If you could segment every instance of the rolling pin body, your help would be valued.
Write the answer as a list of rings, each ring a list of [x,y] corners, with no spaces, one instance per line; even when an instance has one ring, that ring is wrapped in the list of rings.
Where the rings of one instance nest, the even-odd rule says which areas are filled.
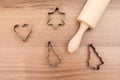
[[[71,39],[68,45],[68,51],[71,53],[75,51],[76,51],[79,46],[81,42],[82,36],[83,36],[85,31],[89,28],[90,29],[94,28],[100,19],[103,13],[107,7],[111,0],[88,0],[81,12],[79,16],[78,15],[78,20],[80,23],[81,24],[79,29],[75,36]]]

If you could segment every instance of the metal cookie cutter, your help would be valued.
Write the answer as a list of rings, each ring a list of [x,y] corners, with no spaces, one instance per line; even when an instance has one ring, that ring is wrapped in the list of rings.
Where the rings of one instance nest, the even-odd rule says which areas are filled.
[[[88,62],[88,67],[94,69],[95,70],[99,70],[101,65],[105,63],[104,62],[101,57],[100,57],[98,53],[93,45],[94,44],[89,44],[88,47],[89,56],[88,54],[89,57],[88,58],[87,64]],[[99,60],[99,63],[97,63],[94,65],[90,63],[91,58],[92,60],[91,54],[93,54],[96,56],[93,56],[97,58],[93,58]],[[95,59],[94,61],[91,63],[95,63]]]
[[[23,24],[21,27],[19,24],[17,24],[14,26],[14,32],[20,37],[20,39],[22,39],[22,41],[26,42],[27,39],[28,39],[29,36],[29,37],[32,31],[31,27],[29,26],[29,24]],[[18,32],[18,31],[16,30],[17,28],[21,28],[21,30],[26,27],[27,28],[29,26],[29,28],[26,31],[20,31]],[[24,36],[21,33],[22,32],[26,34]],[[20,32],[20,33],[19,32]]]
[[[60,12],[58,7],[57,6],[53,12],[48,12],[49,18],[48,22],[46,23],[49,25],[50,25],[55,29],[57,29],[59,26],[64,25],[65,25],[65,23],[62,16],[65,16],[65,13],[61,12]],[[52,16],[56,14],[60,14],[58,15],[62,18],[61,19],[57,18],[59,16],[55,17]]]
[[[55,50],[54,50],[52,45],[50,41],[48,43],[48,49],[47,62],[49,66],[53,67],[57,67],[59,63],[60,65],[61,62],[61,57],[60,59],[59,55],[56,54]]]

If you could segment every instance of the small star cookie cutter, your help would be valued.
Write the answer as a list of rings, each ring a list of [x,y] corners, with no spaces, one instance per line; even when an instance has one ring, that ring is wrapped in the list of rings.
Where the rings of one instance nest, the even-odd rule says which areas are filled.
[[[55,29],[57,29],[59,26],[64,25],[65,25],[65,23],[63,19],[59,20],[62,22],[56,23],[49,23],[53,20],[50,18],[50,15],[52,15],[56,13],[56,12],[60,15],[64,15],[65,17],[65,13],[61,12],[60,12],[58,7],[57,6],[53,12],[48,12],[49,18],[49,20],[47,22],[48,25],[50,25]],[[56,19],[55,21],[57,21]]]

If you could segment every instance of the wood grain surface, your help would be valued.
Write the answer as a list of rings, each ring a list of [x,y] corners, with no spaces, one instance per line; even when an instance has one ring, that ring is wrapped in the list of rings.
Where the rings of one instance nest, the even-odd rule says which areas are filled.
[[[69,41],[72,37],[77,31],[79,27],[79,23],[77,22],[77,18],[80,12],[86,1],[87,0],[0,0],[0,80],[119,80],[120,78],[120,23],[120,0],[112,0],[112,1],[108,7],[101,20],[98,24],[95,29],[87,32],[84,37],[82,41],[82,43],[79,49],[73,54],[69,54],[67,50],[67,45]],[[88,58],[88,55],[87,46],[89,43],[93,43],[105,63],[105,64],[101,66],[101,69],[97,71],[89,69],[86,62]],[[56,8],[54,7],[59,7],[62,12],[66,13],[65,18],[65,24],[64,26],[60,26],[57,30],[54,30],[51,26],[46,23],[48,19],[48,12],[52,11]],[[52,40],[53,46],[57,54],[61,57],[62,61],[62,62],[57,68],[53,68],[49,67],[46,61],[47,51],[47,42]],[[15,24],[30,24],[32,28],[32,32],[29,38],[26,43],[24,42],[14,33],[13,28]]]

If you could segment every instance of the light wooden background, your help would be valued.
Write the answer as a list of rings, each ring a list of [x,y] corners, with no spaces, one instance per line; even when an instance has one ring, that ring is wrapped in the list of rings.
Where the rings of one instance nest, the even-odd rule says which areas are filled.
[[[88,31],[85,35],[81,45],[78,51],[77,51],[73,54],[69,54],[67,51],[67,46],[68,42],[76,32],[77,31],[79,27],[78,28],[79,25],[76,19],[86,1],[87,0],[0,0],[0,80],[119,80],[120,78],[120,0],[112,0],[112,1],[103,16],[101,20],[98,24],[94,30]],[[106,64],[102,65],[100,70],[96,71],[89,69],[86,62],[88,57],[87,47],[88,43],[93,43],[105,63]],[[65,12],[66,13],[65,20],[65,25],[60,27],[56,30],[55,30],[50,26],[46,24],[48,17],[47,12],[52,11],[55,7],[59,7],[61,11]],[[56,68],[52,68],[48,66],[46,61],[47,49],[47,43],[48,41],[52,41],[55,49],[58,55],[59,54],[60,55],[62,59],[62,63]],[[23,24],[25,23],[30,24],[32,27],[32,31],[33,31],[28,40],[26,43],[22,42],[19,38],[14,32],[12,27],[16,24]]]

